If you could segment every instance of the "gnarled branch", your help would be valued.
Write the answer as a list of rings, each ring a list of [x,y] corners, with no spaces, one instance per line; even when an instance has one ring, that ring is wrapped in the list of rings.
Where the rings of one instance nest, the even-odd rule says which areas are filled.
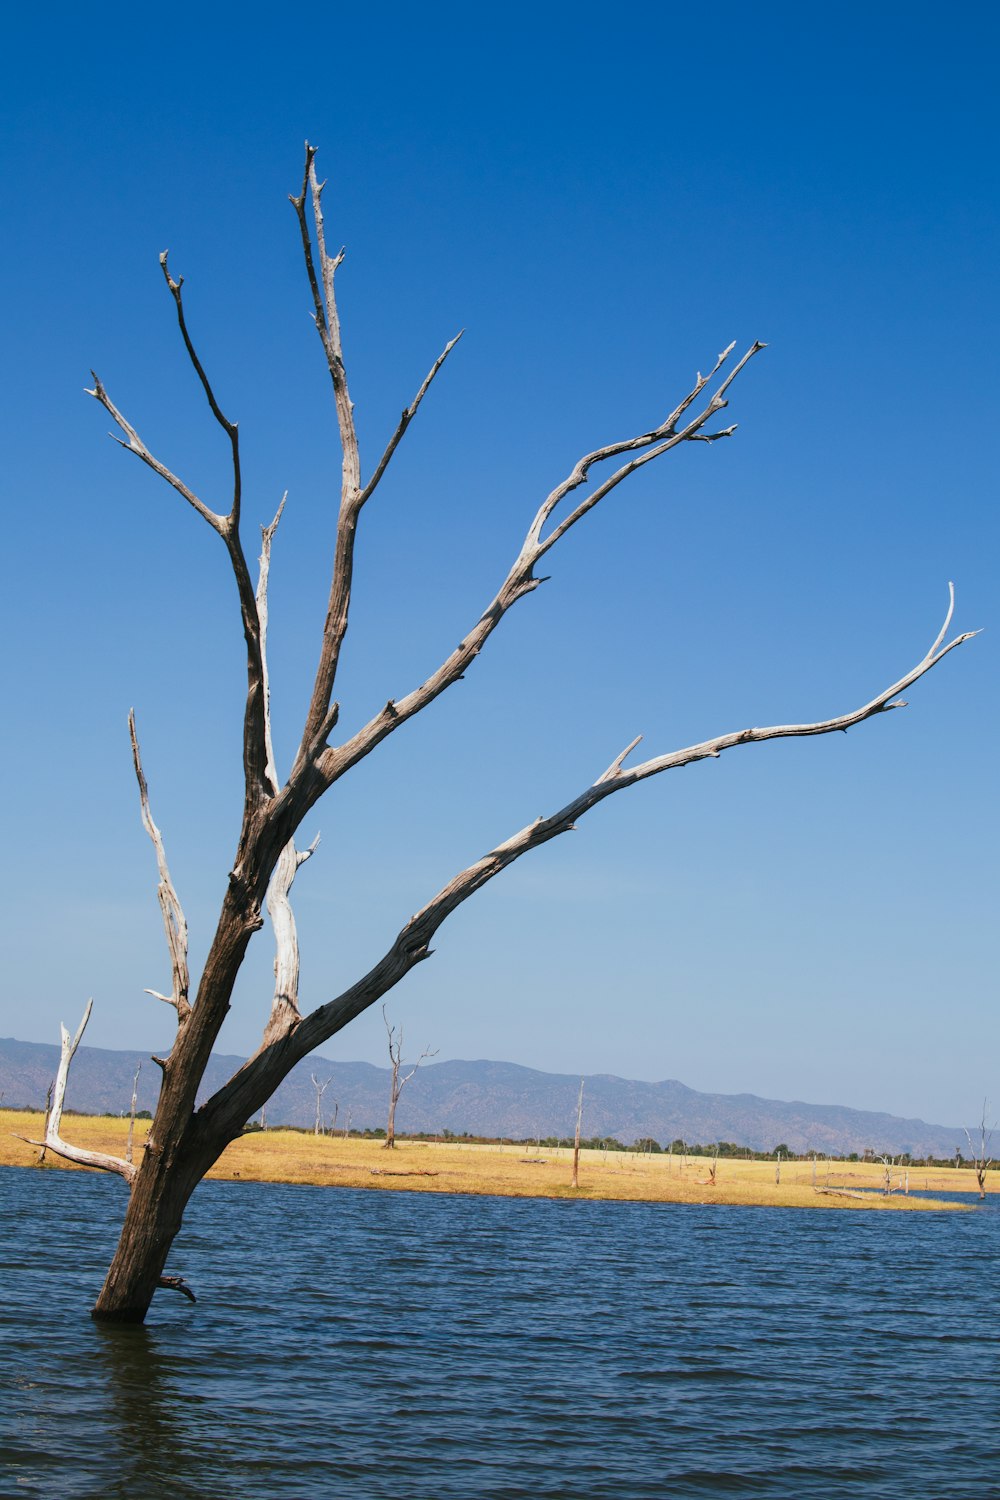
[[[701,430],[727,403],[726,392],[747,363],[766,346],[758,342],[750,347],[694,416],[682,423],[685,414],[726,363],[734,345],[721,352],[707,377],[699,372],[691,389],[660,425],[635,437],[608,444],[583,456],[559,485],[551,491],[532,520],[520,550],[499,591],[475,625],[438,669],[414,691],[390,702],[347,742],[321,752],[318,765],[324,787],[331,785],[389,735],[463,677],[509,609],[543,582],[533,571],[542,558],[576,524],[636,470],[684,443],[706,435]],[[543,530],[562,500],[586,482],[593,466],[628,452],[636,454],[613,472],[546,535]],[[732,427],[708,435],[714,440],[736,430]]]
[[[43,1146],[64,1158],[79,1165],[112,1172],[123,1177],[131,1186],[139,1169],[132,1163],[106,1153],[91,1151],[64,1141],[59,1133],[70,1066],[90,1017],[93,1001],[88,1000],[83,1017],[75,1035],[71,1038],[65,1026],[61,1024],[61,1055],[52,1095],[52,1102],[47,1124],[44,1142],[17,1136],[31,1145]]]
[[[847,730],[886,711],[906,706],[897,695],[927,673],[948,654],[980,632],[965,632],[942,645],[954,608],[954,587],[949,583],[949,606],[944,626],[928,653],[906,674],[861,707],[839,716],[817,722],[753,728],[728,733],[626,768],[625,761],[639,741],[634,739],[591,785],[554,815],[538,818],[459,873],[404,925],[390,948],[366,975],[335,999],[311,1012],[274,1047],[264,1047],[199,1111],[206,1127],[222,1120],[235,1122],[236,1129],[258,1109],[293,1065],[384,996],[416,965],[431,955],[431,939],[448,916],[477,891],[523,855],[575,827],[580,818],[610,795],[662,772],[721,755],[727,749],[782,738],[806,737]]]
[[[191,488],[151,452],[136,430],[110,398],[100,378],[93,372],[95,387],[87,392],[102,404],[126,437],[114,439],[123,447],[137,456],[185,499],[221,538],[227,550],[237,587],[247,654],[247,700],[245,709],[243,754],[245,781],[244,840],[253,814],[266,795],[264,776],[265,761],[259,635],[254,593],[239,533],[242,486],[238,426],[223,414],[188,330],[182,299],[183,277],[174,279],[168,268],[168,254],[165,250],[159,258],[165,281],[175,303],[180,331],[187,351],[214,417],[229,437],[232,452],[233,496],[229,511],[222,515],[204,503]]]

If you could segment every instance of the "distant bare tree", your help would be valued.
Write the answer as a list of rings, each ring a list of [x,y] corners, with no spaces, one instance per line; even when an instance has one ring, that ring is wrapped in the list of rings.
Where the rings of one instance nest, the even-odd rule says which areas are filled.
[[[883,1168],[883,1191],[886,1196],[891,1195],[893,1188],[892,1175],[902,1164],[902,1155],[895,1158],[890,1155],[884,1155],[880,1158]],[[897,1190],[903,1186],[902,1176],[897,1179],[896,1186]]]
[[[125,1161],[131,1164],[133,1160],[133,1144],[137,1102],[137,1096],[138,1082],[142,1065],[140,1061],[137,1065],[133,1080],[133,1087],[130,1106],[129,1125],[126,1146]]]
[[[987,1127],[988,1101],[984,1099],[981,1120],[978,1130],[978,1142],[974,1142],[973,1137],[969,1130],[965,1130],[978,1185],[979,1200],[984,1200],[986,1196],[986,1173],[993,1164],[993,1159],[988,1154],[992,1139],[993,1127]]]
[[[575,1127],[572,1179],[571,1186],[575,1189],[579,1187],[578,1178],[581,1126],[584,1091],[584,1080],[581,1076]]]
[[[318,1136],[323,1133],[322,1112],[322,1098],[332,1079],[328,1079],[322,1083],[316,1078],[315,1074],[311,1074],[311,1080],[316,1093],[316,1105],[314,1135]]]
[[[407,1073],[401,1076],[401,1067],[406,1066],[402,1061],[403,1039],[403,1030],[401,1026],[397,1029],[388,1021],[385,1005],[382,1010],[388,1038],[388,1047],[391,1067],[390,1090],[390,1100],[384,1149],[393,1149],[395,1144],[395,1119],[396,1109],[402,1089],[418,1069],[422,1061],[437,1055],[437,1050],[432,1051],[425,1049]]]

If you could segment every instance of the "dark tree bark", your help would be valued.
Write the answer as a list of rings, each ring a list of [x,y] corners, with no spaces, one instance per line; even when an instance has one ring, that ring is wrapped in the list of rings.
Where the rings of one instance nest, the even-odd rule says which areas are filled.
[[[267,586],[271,544],[282,510],[263,531],[259,579],[253,586],[241,536],[242,470],[238,426],[223,413],[188,330],[180,280],[172,277],[165,252],[160,263],[191,365],[232,455],[232,495],[228,511],[216,512],[152,452],[95,375],[91,393],[118,426],[120,444],[166,482],[216,533],[227,552],[234,578],[246,653],[246,702],[243,725],[243,811],[217,924],[193,1002],[189,993],[186,922],[169,874],[161,836],[152,819],[134,724],[131,730],[143,821],[156,849],[160,903],[171,962],[171,992],[157,996],[176,1011],[176,1036],[167,1058],[156,1059],[164,1074],[152,1127],[138,1166],[74,1148],[60,1138],[61,1093],[45,1136],[48,1149],[122,1175],[131,1189],[121,1237],[93,1316],[108,1320],[141,1322],[158,1285],[192,1294],[181,1278],[163,1271],[190,1195],[207,1170],[266,1102],[294,1065],[387,993],[427,956],[436,930],[461,903],[524,854],[573,828],[582,815],[612,794],[659,774],[753,743],[842,731],[903,705],[898,695],[969,637],[968,632],[945,642],[954,602],[933,645],[913,669],[860,708],[824,721],[737,730],[625,767],[638,739],[616,757],[606,771],[553,815],[534,821],[456,875],[409,921],[369,971],[340,995],[303,1016],[298,1003],[298,948],[289,895],[296,871],[316,846],[297,851],[295,833],[318,800],[367,755],[464,676],[508,612],[546,580],[536,570],[562,537],[636,470],[689,442],[713,444],[736,430],[713,425],[728,404],[730,386],[763,346],[756,342],[730,368],[731,344],[661,423],[585,454],[541,503],[494,598],[436,670],[403,698],[388,701],[367,724],[341,743],[329,743],[339,715],[333,692],[349,621],[357,524],[435,378],[458,341],[448,342],[396,426],[368,479],[364,480],[342,347],[334,282],[343,254],[328,254],[314,148],[307,146],[301,191],[292,197],[317,328],[332,386],[342,456],[340,502],[327,613],[303,733],[286,781],[277,774],[271,740],[267,656]],[[265,903],[276,938],[275,985],[270,1017],[257,1051],[213,1097],[195,1108],[199,1086],[230,1006],[234,985],[250,941],[263,924]]]

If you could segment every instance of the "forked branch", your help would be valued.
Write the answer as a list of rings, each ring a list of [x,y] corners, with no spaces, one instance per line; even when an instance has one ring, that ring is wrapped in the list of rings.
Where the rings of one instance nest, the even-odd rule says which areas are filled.
[[[553,816],[536,820],[456,876],[404,927],[383,962],[392,971],[402,962],[405,970],[428,955],[430,941],[445,918],[474,893],[522,855],[557,836],[573,829],[579,818],[610,795],[660,773],[709,758],[718,758],[724,751],[744,745],[776,739],[819,735],[848,729],[886,711],[906,706],[897,696],[935,666],[942,658],[979,632],[965,632],[942,646],[940,632],[933,646],[915,667],[863,706],[837,717],[811,723],[778,725],[731,732],[626,768],[625,758],[637,742],[621,753],[594,783]],[[317,1045],[372,1001],[361,999],[364,988],[381,970],[381,964],[349,992],[306,1018],[301,1026],[302,1044]],[[944,629],[950,622],[954,606],[954,588],[949,584],[950,601]]]
[[[93,1001],[88,1000],[83,1017],[75,1035],[71,1038],[65,1026],[61,1024],[61,1056],[53,1090],[51,1107],[44,1142],[17,1136],[31,1145],[43,1146],[64,1158],[79,1165],[112,1172],[123,1177],[131,1186],[139,1169],[129,1162],[109,1154],[87,1150],[64,1141],[59,1132],[70,1065],[76,1052],[90,1017]]]
[[[221,409],[189,333],[182,300],[183,278],[174,279],[169,271],[167,251],[159,257],[165,281],[175,303],[180,331],[193,368],[205,393],[213,416],[226,433],[232,450],[233,495],[229,510],[223,514],[212,509],[176,474],[151,452],[136,430],[110,398],[103,384],[94,371],[94,389],[86,391],[106,409],[124,436],[114,440],[134,454],[179,493],[222,539],[228,552],[239,596],[242,622],[247,651],[247,699],[244,720],[245,825],[265,797],[264,768],[265,759],[259,633],[254,594],[239,533],[242,487],[238,424],[229,421]]]
[[[520,550],[498,593],[471,630],[436,671],[406,697],[389,701],[363,728],[341,746],[323,750],[318,763],[324,786],[329,786],[385,739],[464,675],[510,608],[545,581],[535,575],[535,568],[548,551],[613,490],[644,465],[660,457],[681,444],[698,439],[714,440],[732,434],[734,427],[706,433],[703,429],[728,403],[727,390],[749,361],[766,346],[758,342],[751,346],[692,417],[682,419],[726,363],[734,345],[721,352],[707,377],[700,372],[686,396],[657,427],[631,438],[608,444],[583,456],[559,485],[548,495],[531,522]],[[592,468],[597,464],[629,452],[635,455],[613,472],[546,534],[544,529],[564,499],[586,482]]]
[[[115,442],[135,455],[180,494],[205,521],[221,536],[225,535],[226,518],[209,507],[193,492],[187,484],[151,452],[134,427],[112,401],[96,372],[91,370],[95,384],[93,389],[86,389],[85,393],[95,398],[105,409],[125,436],[121,438],[109,433]]]
[[[927,654],[910,671],[863,706],[837,717],[810,723],[776,725],[731,732],[626,768],[625,762],[638,740],[622,751],[596,781],[554,815],[538,818],[459,873],[406,923],[387,952],[365,976],[332,1001],[314,1010],[275,1048],[264,1047],[201,1110],[206,1127],[222,1118],[236,1129],[259,1107],[291,1066],[388,993],[412,968],[431,955],[430,941],[447,917],[471,896],[523,855],[575,827],[581,817],[614,793],[664,772],[720,755],[727,749],[782,738],[805,737],[843,731],[885,712],[906,706],[898,695],[938,664],[946,655],[980,632],[964,632],[942,645],[954,609],[954,588],[949,584],[949,606],[944,625]]]
[[[438,372],[462,335],[452,338],[432,366],[409,407],[405,409],[370,479],[363,486],[358,440],[347,379],[335,290],[335,275],[344,258],[343,248],[333,257],[327,251],[322,203],[325,184],[318,180],[315,168],[316,149],[307,143],[301,192],[290,196],[299,227],[305,265],[313,302],[313,318],[323,347],[333,387],[342,456],[341,494],[330,592],[317,671],[303,735],[293,775],[325,748],[326,737],[335,723],[335,711],[331,718],[331,699],[349,619],[356,535],[359,515],[374,492]],[[307,209],[311,204],[316,244],[315,256]]]

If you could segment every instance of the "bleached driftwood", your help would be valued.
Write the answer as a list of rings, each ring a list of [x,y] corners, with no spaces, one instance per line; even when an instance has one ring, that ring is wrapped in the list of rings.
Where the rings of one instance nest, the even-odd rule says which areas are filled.
[[[89,998],[79,1027],[72,1038],[64,1025],[60,1025],[61,1037],[61,1055],[54,1085],[44,1142],[23,1137],[16,1137],[33,1145],[45,1147],[64,1158],[79,1165],[112,1172],[123,1177],[130,1185],[134,1180],[138,1170],[132,1163],[106,1153],[91,1151],[64,1141],[59,1133],[70,1065],[78,1047],[91,1014],[93,1001]]]

